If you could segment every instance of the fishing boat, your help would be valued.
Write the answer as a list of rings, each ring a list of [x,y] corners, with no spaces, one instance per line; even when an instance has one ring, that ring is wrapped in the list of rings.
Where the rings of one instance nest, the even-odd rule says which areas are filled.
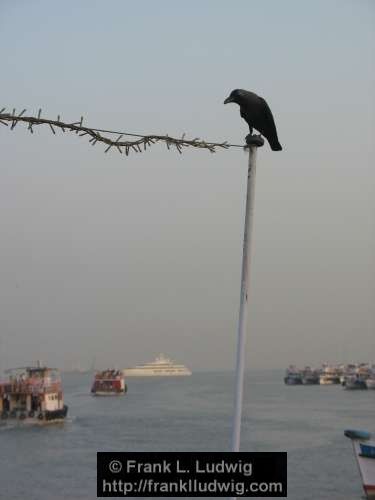
[[[320,375],[318,371],[317,370],[313,370],[310,366],[306,366],[302,371],[302,384],[305,385],[319,385],[320,381]]]
[[[97,396],[113,396],[124,395],[127,391],[127,386],[125,382],[125,378],[121,370],[108,369],[106,370],[97,372],[95,375],[91,390],[92,395]]]
[[[124,374],[128,376],[188,376],[192,374],[192,373],[187,367],[182,364],[177,364],[172,360],[162,354],[158,355],[154,361],[144,364],[136,366],[132,368],[127,368],[123,370]]]
[[[351,439],[355,456],[359,469],[366,498],[371,499],[375,499],[375,442],[369,432],[357,430],[346,430],[344,433],[346,437]]]
[[[341,370],[340,381],[341,385],[345,386],[346,384],[346,379],[355,375],[356,373],[357,365],[353,363],[349,363],[341,366]]]
[[[297,369],[295,365],[291,365],[287,368],[284,379],[284,383],[287,385],[302,385],[303,381],[302,380],[302,375],[301,371]]]
[[[369,378],[366,379],[366,385],[368,389],[375,389],[375,371],[373,367],[370,375]]]
[[[2,423],[8,423],[43,424],[63,421],[67,417],[68,407],[64,404],[60,373],[56,370],[39,364],[35,367],[32,366],[12,369],[6,371],[8,379],[0,383],[0,417]]]
[[[346,377],[345,382],[344,389],[349,390],[367,390],[366,380],[362,378],[357,374],[352,376]]]

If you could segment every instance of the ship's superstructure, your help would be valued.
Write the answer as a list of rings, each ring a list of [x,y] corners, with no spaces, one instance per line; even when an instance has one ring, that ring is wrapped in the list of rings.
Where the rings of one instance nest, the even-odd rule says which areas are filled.
[[[0,415],[2,421],[16,421],[28,423],[43,423],[63,420],[67,416],[68,407],[64,404],[61,380],[58,370],[46,367],[37,366],[35,367],[26,367],[7,370],[8,379],[0,383]]]

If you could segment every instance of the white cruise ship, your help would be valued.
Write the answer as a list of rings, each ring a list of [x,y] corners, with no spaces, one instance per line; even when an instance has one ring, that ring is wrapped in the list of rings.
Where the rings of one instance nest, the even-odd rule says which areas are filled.
[[[192,372],[188,368],[181,364],[177,364],[173,361],[162,354],[156,357],[154,361],[142,365],[138,365],[132,368],[127,368],[122,371],[126,377],[133,376],[189,376]]]

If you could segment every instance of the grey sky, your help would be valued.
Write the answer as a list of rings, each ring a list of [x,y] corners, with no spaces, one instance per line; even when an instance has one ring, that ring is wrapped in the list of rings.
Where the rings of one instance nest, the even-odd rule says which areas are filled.
[[[134,132],[165,133],[241,143],[248,130],[235,105],[222,105],[230,90],[241,86],[265,96],[274,114],[284,152],[274,153],[266,146],[259,151],[256,193],[253,269],[247,367],[263,368],[336,360],[375,360],[375,173],[374,169],[375,93],[375,4],[371,1],[222,1],[66,2],[0,0],[1,107],[44,111],[43,115],[75,121],[83,114],[88,125]],[[91,147],[85,139],[37,129],[32,137],[21,124],[12,132],[0,125],[1,164],[0,169],[0,365],[19,365],[39,358],[54,366],[89,365],[95,355],[97,364],[123,366],[147,360],[162,351],[196,369],[233,368],[238,309],[247,155],[236,148],[213,155],[205,151],[167,152],[162,146],[126,159],[115,152],[104,155],[102,146]]]

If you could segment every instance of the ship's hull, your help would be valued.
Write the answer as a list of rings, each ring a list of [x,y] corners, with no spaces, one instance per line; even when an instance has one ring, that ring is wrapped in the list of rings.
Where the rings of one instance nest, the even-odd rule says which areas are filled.
[[[367,390],[367,386],[365,381],[361,380],[352,381],[348,380],[346,380],[344,388],[346,390]]]
[[[336,385],[340,384],[340,378],[338,377],[327,377],[324,376],[320,377],[320,385]]]
[[[126,391],[122,390],[124,391],[97,391],[91,393],[93,394],[91,395],[100,397],[105,396],[103,397],[110,396],[120,396],[125,395]]]
[[[287,376],[285,377],[284,378],[284,383],[287,385],[302,385],[302,378],[296,377]]]
[[[0,417],[0,424],[8,424],[33,425],[42,425],[62,422],[66,419],[68,411],[68,406],[64,405],[62,409],[39,412],[16,412],[18,413],[10,412],[3,412]]]
[[[319,385],[320,383],[319,377],[303,377],[302,380],[302,384],[305,385]]]

